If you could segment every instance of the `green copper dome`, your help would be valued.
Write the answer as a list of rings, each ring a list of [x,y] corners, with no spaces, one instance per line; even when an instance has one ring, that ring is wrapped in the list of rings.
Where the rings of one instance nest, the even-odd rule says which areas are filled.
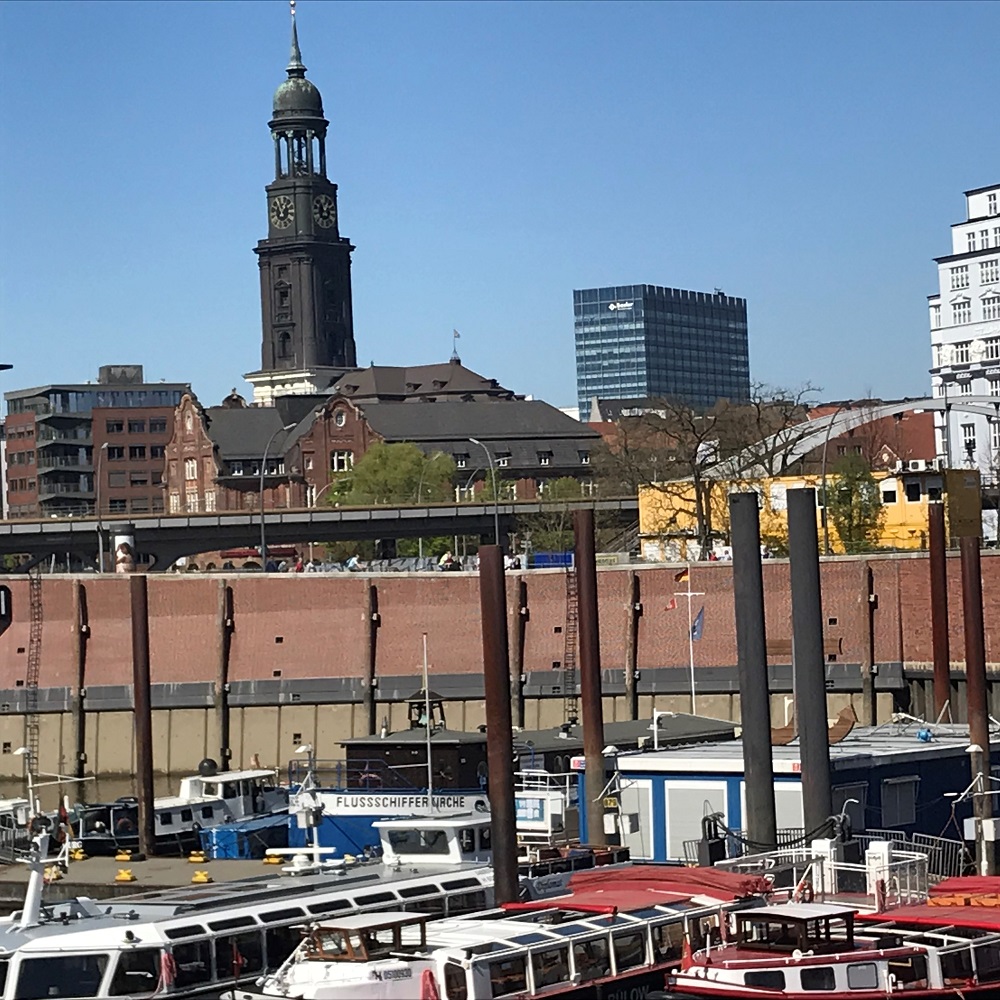
[[[323,116],[322,98],[319,91],[314,84],[305,78],[306,68],[302,62],[299,47],[296,24],[293,17],[290,61],[286,69],[289,78],[281,83],[275,92],[273,102],[273,110],[276,116],[305,115],[319,117]]]

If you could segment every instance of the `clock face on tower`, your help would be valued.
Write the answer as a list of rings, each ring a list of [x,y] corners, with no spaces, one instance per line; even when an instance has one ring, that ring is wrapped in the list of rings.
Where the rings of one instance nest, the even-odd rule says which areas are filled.
[[[269,212],[271,222],[276,228],[283,229],[291,225],[294,219],[294,206],[291,198],[285,195],[279,195],[271,200]]]
[[[313,216],[318,225],[324,228],[330,228],[336,223],[336,205],[334,200],[329,194],[323,194],[316,197],[313,202]]]

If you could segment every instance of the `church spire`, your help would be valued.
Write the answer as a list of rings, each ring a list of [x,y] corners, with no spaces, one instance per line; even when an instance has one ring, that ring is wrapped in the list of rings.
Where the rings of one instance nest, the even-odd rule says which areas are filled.
[[[290,60],[286,70],[289,77],[304,77],[306,68],[302,62],[297,33],[295,0],[290,0],[291,30],[291,45]]]

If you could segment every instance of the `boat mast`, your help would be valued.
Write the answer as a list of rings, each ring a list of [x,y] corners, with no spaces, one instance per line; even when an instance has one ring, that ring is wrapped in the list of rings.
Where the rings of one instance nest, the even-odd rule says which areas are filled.
[[[428,805],[430,813],[434,813],[433,792],[432,748],[431,743],[432,732],[431,721],[431,707],[429,693],[427,644],[427,632],[422,633],[423,671],[423,683],[425,703],[425,730],[426,752],[427,780]]]

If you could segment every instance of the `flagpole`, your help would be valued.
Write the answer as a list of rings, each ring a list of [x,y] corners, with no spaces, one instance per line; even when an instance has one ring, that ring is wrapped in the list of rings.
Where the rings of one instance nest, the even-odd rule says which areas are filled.
[[[694,596],[690,590],[690,584],[689,582],[687,594],[688,627],[689,649],[690,687],[691,711],[693,717],[696,713],[695,675],[694,660],[694,643],[691,599]]]
[[[685,597],[687,601],[688,635],[689,651],[689,671],[691,711],[692,716],[696,714],[696,690],[695,677],[693,620],[692,613],[692,598],[696,596],[705,596],[704,592],[692,592],[690,581],[690,564],[684,571],[688,588],[683,592],[675,592],[675,597]]]

